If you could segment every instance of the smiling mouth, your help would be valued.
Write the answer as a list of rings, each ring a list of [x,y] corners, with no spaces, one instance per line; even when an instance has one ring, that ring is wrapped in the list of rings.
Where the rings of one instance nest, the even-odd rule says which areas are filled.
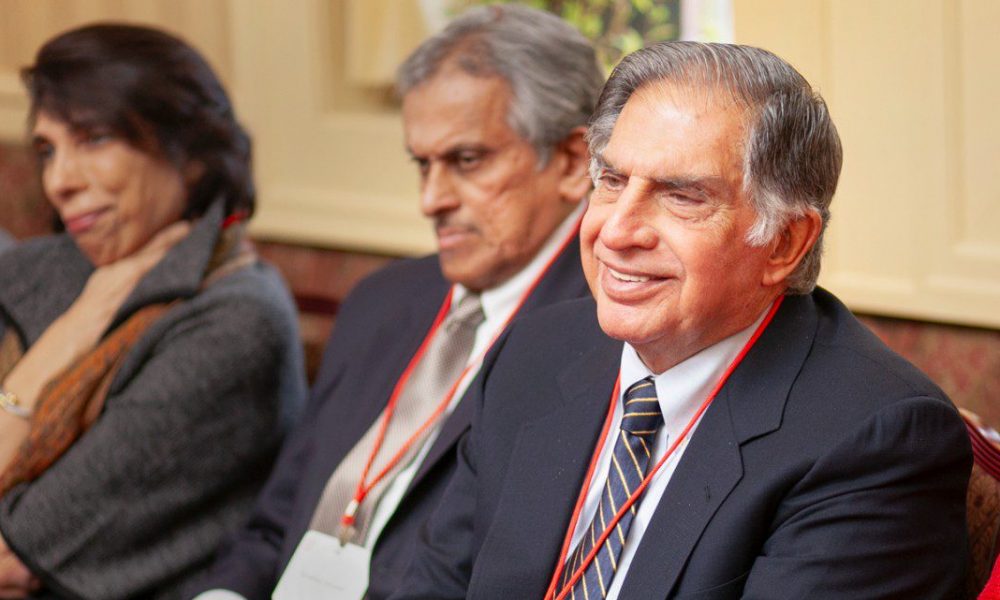
[[[98,209],[70,217],[64,218],[63,223],[66,229],[70,234],[77,235],[87,232],[95,225],[107,209]]]
[[[608,267],[607,267],[610,274],[616,279],[620,281],[635,283],[643,283],[648,281],[652,278],[650,276],[632,275],[620,272]]]

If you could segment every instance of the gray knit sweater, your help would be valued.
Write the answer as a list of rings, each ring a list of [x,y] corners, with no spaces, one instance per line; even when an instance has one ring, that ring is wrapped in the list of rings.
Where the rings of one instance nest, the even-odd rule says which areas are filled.
[[[222,214],[217,203],[140,283],[115,317],[111,329],[145,304],[186,297],[148,330],[130,352],[112,384],[103,414],[70,450],[36,481],[17,487],[0,500],[0,531],[12,549],[47,585],[43,597],[101,599],[178,597],[180,586],[205,566],[220,540],[244,521],[256,492],[265,481],[283,435],[305,397],[305,383],[295,310],[283,282],[273,269],[261,263],[233,272],[199,292],[200,283],[218,235]],[[93,268],[66,235],[28,241],[0,257],[0,333],[13,326],[29,347],[81,292]]]

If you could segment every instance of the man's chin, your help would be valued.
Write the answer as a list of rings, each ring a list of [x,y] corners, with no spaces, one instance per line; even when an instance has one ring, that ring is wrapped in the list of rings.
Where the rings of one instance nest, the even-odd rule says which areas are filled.
[[[445,279],[454,284],[459,284],[473,291],[480,291],[490,287],[490,273],[488,267],[478,268],[476,262],[466,254],[458,255],[444,252],[439,254],[440,265],[442,274]]]
[[[598,321],[601,328],[607,336],[617,340],[629,343],[641,339],[637,326],[631,318],[621,314],[621,310],[602,310],[599,304],[597,312]]]
[[[606,335],[614,339],[629,343],[634,346],[641,345],[648,342],[652,339],[661,339],[663,333],[657,330],[655,315],[643,307],[637,306],[633,307],[610,302],[606,298],[602,298],[597,301],[597,314],[599,325]]]

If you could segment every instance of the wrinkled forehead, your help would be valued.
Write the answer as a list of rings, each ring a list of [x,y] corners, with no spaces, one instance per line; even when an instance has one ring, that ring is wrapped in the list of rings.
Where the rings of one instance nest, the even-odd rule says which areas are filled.
[[[710,82],[702,79],[690,80],[671,78],[658,78],[643,83],[633,92],[632,96],[641,95],[651,95],[676,102],[683,101],[706,110],[710,108],[728,110],[734,107],[746,110],[747,104],[733,89],[721,82]]]
[[[617,116],[603,148],[594,148],[595,158],[599,159],[607,153],[610,145],[621,147],[624,139],[630,144],[650,144],[649,150],[659,152],[658,144],[673,144],[678,151],[690,152],[707,145],[743,160],[749,133],[749,120],[747,106],[722,89],[660,80],[641,85],[628,99]]]
[[[439,72],[433,77],[408,91],[403,98],[402,116],[406,142],[409,146],[436,145],[451,140],[455,142],[468,138],[477,138],[485,136],[517,136],[509,126],[508,115],[512,94],[509,84],[502,77],[470,75],[458,69]]]
[[[752,119],[752,108],[735,91],[721,83],[694,82],[665,79],[657,79],[643,84],[634,91],[626,102],[626,106],[633,100],[651,105],[669,106],[682,109],[694,118],[704,118],[719,114],[737,118],[746,128]]]

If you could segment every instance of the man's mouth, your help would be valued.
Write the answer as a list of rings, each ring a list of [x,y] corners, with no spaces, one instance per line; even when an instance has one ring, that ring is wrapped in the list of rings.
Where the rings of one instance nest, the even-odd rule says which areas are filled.
[[[641,283],[649,281],[651,277],[643,275],[636,275],[624,273],[616,270],[608,266],[608,271],[614,278],[624,282]]]
[[[447,250],[462,245],[471,237],[474,232],[473,228],[460,226],[442,225],[435,228],[438,245],[440,250]]]

